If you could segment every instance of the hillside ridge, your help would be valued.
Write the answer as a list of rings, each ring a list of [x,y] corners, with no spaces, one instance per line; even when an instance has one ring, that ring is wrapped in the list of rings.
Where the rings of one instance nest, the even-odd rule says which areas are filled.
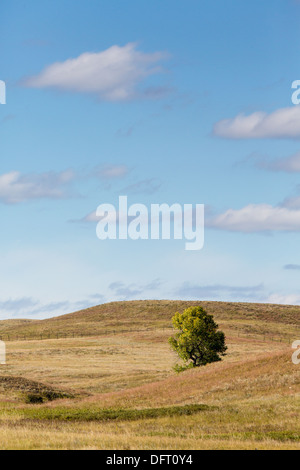
[[[86,336],[147,330],[172,329],[171,319],[175,313],[191,306],[201,305],[212,315],[221,326],[232,333],[270,336],[274,335],[289,336],[294,329],[298,329],[300,325],[300,307],[283,305],[255,303],[229,302],[199,301],[155,300],[145,300],[141,301],[124,301],[107,303],[70,313],[42,320],[8,320],[0,321],[0,336],[4,339],[21,336],[27,338],[41,336],[57,336],[61,335],[72,336]]]

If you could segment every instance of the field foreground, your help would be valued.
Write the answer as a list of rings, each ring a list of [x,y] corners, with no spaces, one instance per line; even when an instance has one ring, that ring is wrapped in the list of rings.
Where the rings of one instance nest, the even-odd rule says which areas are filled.
[[[203,302],[141,301],[113,303],[44,321],[0,321],[0,337],[7,342],[7,366],[0,366],[0,449],[207,449],[300,449],[299,391],[300,366],[293,365],[291,343],[299,338],[300,308],[274,305]],[[172,334],[171,321],[173,314],[191,305],[202,305],[213,315],[227,336],[228,354],[222,362],[176,375],[172,369],[177,361],[166,340]]]

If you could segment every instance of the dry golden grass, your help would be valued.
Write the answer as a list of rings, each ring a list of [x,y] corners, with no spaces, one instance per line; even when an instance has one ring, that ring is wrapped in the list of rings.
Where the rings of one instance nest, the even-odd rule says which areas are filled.
[[[8,365],[0,368],[0,376],[16,379],[11,383],[21,383],[24,377],[29,388],[32,380],[44,384],[46,388],[75,393],[75,399],[61,399],[40,405],[25,405],[23,391],[16,386],[4,387],[0,379],[0,449],[252,449],[300,449],[299,401],[300,367],[292,364],[289,340],[298,339],[300,317],[299,308],[263,305],[212,303],[205,303],[226,333],[229,349],[224,361],[177,375],[171,370],[177,359],[168,346],[167,339],[172,333],[169,321],[176,310],[180,310],[193,303],[161,301],[113,303],[44,322],[4,322],[0,322],[0,331],[12,336],[17,333],[39,335],[41,331],[67,333],[75,338],[25,341],[8,341],[7,346]],[[136,410],[181,406],[191,404],[208,404],[209,409],[186,416],[169,416],[115,421],[98,419],[89,422],[87,417],[107,408]],[[69,422],[49,418],[53,409],[77,417]],[[80,337],[78,333],[90,334],[94,328],[94,336]]]
[[[0,336],[20,337],[25,336],[28,340],[31,336],[39,339],[40,335],[63,336],[69,336],[106,335],[107,333],[149,330],[154,330],[171,327],[171,319],[176,311],[182,311],[189,306],[202,305],[209,313],[214,315],[217,322],[231,330],[237,335],[259,335],[269,337],[279,335],[289,341],[290,335],[299,325],[300,307],[279,305],[218,302],[170,301],[165,301],[145,301],[115,302],[94,307],[85,310],[46,320],[28,321],[0,321]]]

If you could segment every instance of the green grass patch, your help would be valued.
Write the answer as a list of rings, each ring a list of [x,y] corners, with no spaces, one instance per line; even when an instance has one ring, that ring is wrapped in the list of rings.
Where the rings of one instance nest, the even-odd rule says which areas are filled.
[[[135,409],[115,409],[69,408],[64,407],[50,408],[44,408],[40,407],[36,408],[31,408],[22,410],[25,419],[39,420],[78,421],[84,422],[95,421],[110,421],[114,420],[123,421],[128,421],[166,417],[181,416],[189,416],[204,411],[215,409],[216,408],[203,405],[186,405],[184,406],[176,406],[163,408]]]
[[[274,431],[262,433],[257,432],[251,433],[245,433],[245,438],[248,439],[249,437],[254,439],[258,441],[263,441],[266,439],[268,439],[281,442],[285,442],[289,441],[300,442],[300,433],[287,430],[288,431]]]
[[[58,392],[53,390],[43,390],[45,391],[37,392],[31,392],[23,394],[23,398],[26,404],[40,404],[51,401],[58,400],[56,399],[74,398],[74,395],[62,392]]]

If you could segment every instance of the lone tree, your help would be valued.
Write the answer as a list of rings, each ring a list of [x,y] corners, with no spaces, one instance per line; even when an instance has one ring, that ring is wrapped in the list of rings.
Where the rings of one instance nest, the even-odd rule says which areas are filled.
[[[181,359],[186,363],[184,367],[178,365],[174,368],[178,372],[191,368],[208,365],[209,363],[221,361],[221,356],[224,356],[227,349],[225,342],[225,336],[223,332],[218,330],[218,326],[215,322],[212,315],[209,315],[201,306],[188,308],[181,314],[177,312],[172,320],[174,328],[180,331],[173,337],[169,338],[169,342],[171,346],[178,354]]]

